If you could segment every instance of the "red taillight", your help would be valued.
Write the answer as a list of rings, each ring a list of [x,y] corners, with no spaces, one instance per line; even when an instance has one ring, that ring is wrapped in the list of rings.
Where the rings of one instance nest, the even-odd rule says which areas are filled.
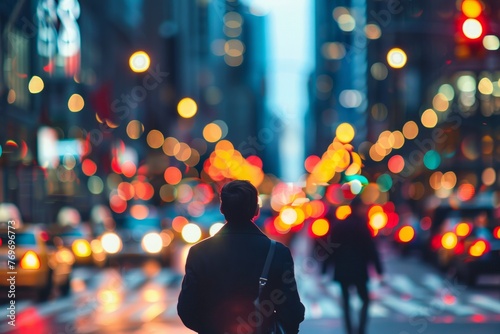
[[[489,243],[485,240],[480,239],[475,241],[474,241],[469,248],[469,255],[476,257],[479,257],[485,254],[489,249]]]
[[[49,240],[49,234],[45,231],[41,231],[40,234],[41,239],[46,242]]]
[[[40,265],[40,260],[38,256],[35,252],[30,250],[25,253],[20,262],[20,265],[22,269],[35,270],[39,269],[41,264]]]
[[[461,241],[457,243],[456,247],[454,249],[454,253],[458,255],[463,254],[465,250],[464,242],[462,239]]]
[[[433,237],[431,241],[431,246],[433,250],[438,250],[441,246],[441,238],[442,236],[438,234]]]
[[[500,226],[499,226],[495,228],[493,234],[493,235],[496,239],[500,239]]]

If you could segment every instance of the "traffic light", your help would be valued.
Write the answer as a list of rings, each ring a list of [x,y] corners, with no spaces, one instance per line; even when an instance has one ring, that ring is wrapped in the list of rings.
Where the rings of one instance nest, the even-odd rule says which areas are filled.
[[[484,52],[484,48],[482,48],[482,41],[487,32],[487,22],[484,16],[484,2],[477,0],[462,0],[460,7],[460,12],[457,19],[456,41],[457,43],[455,53],[458,58],[468,58],[472,56],[481,56]]]

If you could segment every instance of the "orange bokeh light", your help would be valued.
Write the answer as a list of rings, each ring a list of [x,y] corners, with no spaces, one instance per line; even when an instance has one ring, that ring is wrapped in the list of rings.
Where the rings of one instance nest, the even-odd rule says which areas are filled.
[[[413,227],[411,226],[403,226],[399,231],[397,236],[398,236],[399,241],[404,242],[404,243],[409,242],[413,239],[415,235],[415,231]]]
[[[182,178],[182,174],[180,170],[176,167],[171,166],[166,169],[164,173],[164,178],[167,183],[174,185],[178,184],[181,180]]]
[[[330,228],[330,226],[329,222],[325,219],[321,218],[316,220],[312,223],[311,230],[314,235],[318,237],[319,237],[323,236],[327,234]]]

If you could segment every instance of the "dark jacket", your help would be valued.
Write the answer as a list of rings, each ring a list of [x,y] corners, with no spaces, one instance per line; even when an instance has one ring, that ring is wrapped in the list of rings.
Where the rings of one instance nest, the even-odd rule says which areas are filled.
[[[380,275],[384,272],[380,260],[379,255],[372,237],[367,225],[367,219],[354,214],[345,220],[333,222],[331,233],[331,241],[337,247],[330,258],[330,262],[334,267],[334,280],[347,284],[364,283],[368,281],[368,268],[370,264],[373,264]]]
[[[227,223],[217,235],[201,242],[191,248],[187,259],[185,275],[177,307],[179,316],[187,327],[201,334],[250,334],[255,332],[255,326],[261,323],[264,328],[268,326],[275,310],[277,316],[289,333],[298,333],[299,324],[303,321],[305,308],[300,301],[295,281],[293,260],[289,249],[278,242],[269,273],[269,280],[263,292],[262,309],[257,312],[253,303],[258,294],[259,280],[270,245],[270,241],[252,221],[243,223]]]

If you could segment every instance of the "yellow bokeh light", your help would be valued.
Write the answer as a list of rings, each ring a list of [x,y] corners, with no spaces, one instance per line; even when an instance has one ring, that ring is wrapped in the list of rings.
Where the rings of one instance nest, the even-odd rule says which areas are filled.
[[[142,51],[137,51],[130,56],[129,61],[129,65],[132,71],[139,73],[144,72],[148,70],[150,65],[150,58],[148,54],[146,52]]]
[[[494,87],[492,81],[488,78],[485,77],[480,80],[478,84],[478,89],[482,95],[490,95],[493,93],[494,89]]]
[[[452,171],[449,171],[443,174],[439,172],[437,172],[436,176],[437,180],[442,188],[450,190],[454,188],[455,187],[457,182],[457,178],[456,174]]]
[[[415,230],[410,226],[405,226],[401,228],[398,234],[400,241],[404,242],[408,242],[412,240],[414,238],[415,234]]]
[[[337,219],[341,220],[345,220],[352,212],[352,211],[351,207],[347,205],[342,205],[344,206],[339,206],[336,210],[335,215]]]
[[[336,131],[336,135],[337,139],[343,143],[347,143],[351,142],[354,138],[355,134],[355,131],[352,125],[348,123],[342,123],[337,127]]]
[[[192,118],[197,112],[198,108],[196,102],[192,99],[188,97],[187,97],[185,98],[184,98],[179,102],[177,107],[178,113],[181,117],[186,118]]]
[[[424,111],[421,117],[421,122],[424,127],[429,128],[433,128],[437,125],[438,119],[436,112],[432,109],[428,109]]]
[[[442,236],[441,243],[443,248],[448,249],[453,249],[457,244],[457,237],[455,233],[451,232],[447,232]]]
[[[456,226],[456,235],[459,236],[463,237],[468,236],[471,231],[469,224],[465,223],[461,223]]]
[[[432,104],[434,109],[440,112],[442,112],[446,111],[449,107],[449,102],[445,95],[441,93],[439,93],[434,96]]]
[[[407,61],[407,56],[405,52],[402,49],[398,48],[393,48],[388,52],[387,57],[387,61],[389,65],[393,68],[397,69],[401,68],[405,66]]]
[[[482,240],[478,240],[471,246],[469,250],[469,254],[472,256],[478,257],[483,255],[487,248],[486,242]]]
[[[326,235],[328,232],[330,227],[329,222],[325,219],[321,218],[314,221],[311,228],[314,235],[320,237]]]
[[[141,136],[144,131],[144,126],[140,121],[136,120],[131,120],[128,124],[126,128],[126,132],[130,139],[137,139]]]
[[[162,133],[158,130],[156,130],[154,129],[149,132],[147,136],[147,142],[150,147],[155,149],[158,148],[162,147],[162,146],[164,142],[164,137]]]
[[[42,79],[38,76],[33,76],[29,82],[28,87],[30,93],[35,94],[40,93],[44,88],[44,83]]]
[[[419,132],[418,125],[413,121],[407,121],[403,127],[403,134],[406,139],[411,140],[417,137],[417,136]]]
[[[370,216],[369,224],[373,229],[377,230],[381,229],[387,225],[388,219],[387,214],[383,212],[377,212]]]
[[[71,112],[77,112],[81,111],[84,107],[85,103],[83,98],[81,95],[77,94],[72,94],[68,101],[68,107]]]
[[[395,149],[399,149],[400,148],[404,145],[405,141],[405,138],[402,132],[400,131],[394,131],[392,134],[394,138],[394,143],[392,147]]]
[[[211,143],[216,142],[221,139],[222,135],[222,130],[219,125],[218,125],[214,123],[209,123],[204,127],[203,132],[203,136],[206,141]]]
[[[279,216],[282,222],[288,225],[293,225],[296,221],[298,217],[297,213],[295,209],[291,207],[284,207],[280,213],[280,216]]]
[[[177,144],[180,142],[175,138],[173,137],[167,137],[164,142],[162,148],[165,154],[169,156],[173,156],[177,153],[174,149],[179,148]]]
[[[482,6],[480,2],[476,0],[464,0],[462,4],[462,11],[467,17],[472,18],[476,18],[481,14],[482,10]]]

